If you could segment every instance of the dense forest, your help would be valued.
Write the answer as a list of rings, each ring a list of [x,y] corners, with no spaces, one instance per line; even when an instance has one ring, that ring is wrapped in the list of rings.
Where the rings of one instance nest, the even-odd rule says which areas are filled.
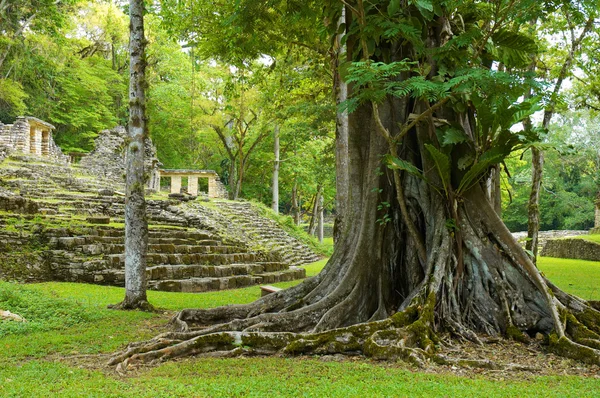
[[[147,1],[146,29],[148,42],[147,61],[149,131],[164,167],[215,169],[230,189],[231,195],[271,203],[275,134],[280,142],[279,183],[279,208],[287,214],[299,206],[309,215],[319,194],[323,194],[327,211],[335,212],[335,148],[336,110],[335,75],[331,71],[330,40],[313,3],[291,5],[280,14],[246,4],[246,15],[260,16],[260,21],[230,13],[236,6],[206,2]],[[0,122],[11,123],[18,115],[28,114],[56,125],[56,140],[65,152],[86,152],[92,149],[98,131],[127,123],[128,31],[127,4],[119,1],[45,0],[1,1],[0,14],[3,34],[0,40]],[[532,170],[530,163],[532,147],[545,151],[544,176],[540,196],[541,229],[587,229],[593,226],[594,201],[600,182],[600,126],[597,120],[600,107],[597,55],[598,39],[585,25],[585,13],[551,14],[536,21],[533,45],[538,51],[534,62],[516,48],[505,51],[499,69],[527,70],[548,93],[552,93],[571,53],[572,59],[555,97],[543,99],[532,123],[542,126],[543,102],[553,102],[553,117],[538,142],[520,149],[502,162],[502,217],[511,231],[526,230]],[[532,32],[533,26],[523,24],[520,30]],[[214,12],[217,7],[227,10],[221,15]]]

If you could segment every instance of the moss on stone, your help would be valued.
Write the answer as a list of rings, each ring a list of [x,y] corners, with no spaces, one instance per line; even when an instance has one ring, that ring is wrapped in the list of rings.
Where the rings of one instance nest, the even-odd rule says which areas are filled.
[[[578,360],[590,364],[600,365],[600,360],[599,351],[594,349],[574,342],[565,337],[560,338],[554,333],[549,336],[549,349],[559,355]]]
[[[525,343],[529,340],[527,336],[518,328],[511,324],[506,328],[505,335],[506,337],[515,341]]]

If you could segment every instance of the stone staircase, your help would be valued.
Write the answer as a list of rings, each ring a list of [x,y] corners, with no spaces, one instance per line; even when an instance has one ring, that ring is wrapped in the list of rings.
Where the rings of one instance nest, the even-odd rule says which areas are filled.
[[[12,156],[0,165],[0,197],[3,189],[12,194],[19,194],[37,205],[37,213],[26,215],[0,211],[0,249],[12,250],[27,246],[34,239],[43,241],[43,248],[39,253],[39,273],[35,279],[95,283],[122,286],[124,282],[124,233],[123,222],[125,201],[123,197],[111,193],[125,190],[121,185],[86,174],[85,170],[72,166],[56,164],[27,156]],[[275,222],[261,217],[251,210],[250,204],[221,201],[216,205],[208,206],[199,203],[151,198],[146,202],[149,222],[149,243],[147,276],[149,288],[166,291],[199,292],[294,280],[305,277],[305,270],[298,265],[318,260],[317,256],[306,247],[285,233]],[[91,215],[110,216],[110,225],[91,225],[86,219]],[[14,232],[15,222],[20,229]]]
[[[239,226],[242,233],[259,246],[271,252],[277,253],[280,259],[285,262],[294,265],[301,265],[318,261],[319,257],[305,244],[296,239],[284,231],[275,221],[260,215],[258,210],[249,202],[226,201],[217,202],[219,212],[232,223]]]

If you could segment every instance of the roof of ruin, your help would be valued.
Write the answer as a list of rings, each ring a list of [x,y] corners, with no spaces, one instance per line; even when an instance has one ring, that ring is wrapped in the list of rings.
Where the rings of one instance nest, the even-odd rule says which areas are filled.
[[[56,127],[51,124],[40,119],[30,116],[26,116],[25,118],[31,125],[32,123],[41,125],[50,129],[56,129],[54,128]]]
[[[167,175],[219,175],[213,170],[205,170],[183,169],[159,169],[160,172],[162,176]]]

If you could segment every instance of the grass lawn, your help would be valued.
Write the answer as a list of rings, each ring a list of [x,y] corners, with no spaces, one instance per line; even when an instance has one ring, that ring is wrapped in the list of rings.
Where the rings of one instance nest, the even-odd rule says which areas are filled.
[[[600,262],[571,259],[567,259],[547,257],[540,257],[538,260],[538,266],[547,278],[563,290],[580,297],[589,300],[600,300]]]
[[[530,376],[508,382],[474,375],[464,377],[447,374],[431,374],[412,371],[402,363],[379,362],[366,360],[324,361],[318,358],[272,358],[188,359],[136,371],[121,377],[110,370],[90,366],[94,361],[106,362],[106,357],[88,356],[98,354],[108,354],[124,347],[127,342],[149,338],[165,330],[169,318],[175,310],[193,307],[210,307],[226,304],[251,302],[261,295],[258,287],[200,294],[149,292],[150,302],[166,311],[161,314],[107,310],[105,305],[118,302],[124,294],[120,288],[68,283],[48,283],[25,285],[0,282],[0,307],[22,315],[30,321],[26,323],[0,322],[0,397],[68,396],[79,397],[159,396],[164,397],[195,396],[254,396],[359,397],[383,396],[524,397],[585,397],[600,396],[600,379],[571,376]],[[600,279],[600,263],[541,258],[538,265],[548,277],[567,290],[588,299],[599,296],[595,287]],[[306,267],[308,275],[315,275],[327,262],[323,260]],[[284,288],[298,282],[287,282],[277,285]]]

